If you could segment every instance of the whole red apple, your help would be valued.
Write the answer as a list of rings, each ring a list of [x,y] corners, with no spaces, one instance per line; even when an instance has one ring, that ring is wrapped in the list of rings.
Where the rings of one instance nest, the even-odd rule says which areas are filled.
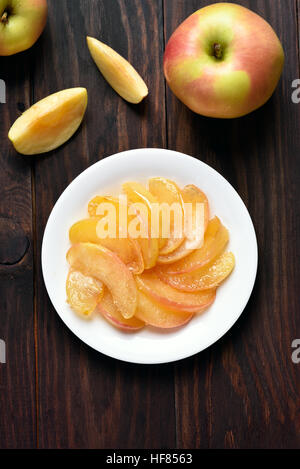
[[[12,55],[30,48],[37,40],[41,34],[46,24],[47,16],[47,0],[0,0],[0,56],[5,56]]]
[[[261,17],[248,9],[236,4],[228,3],[218,3],[200,9],[185,20],[175,31],[167,44],[164,56],[164,71],[167,82],[176,96],[193,111],[204,116],[219,118],[233,118],[242,116],[249,113],[262,106],[272,95],[277,85],[282,72],[284,61],[284,52],[281,44],[276,34],[270,25]]]

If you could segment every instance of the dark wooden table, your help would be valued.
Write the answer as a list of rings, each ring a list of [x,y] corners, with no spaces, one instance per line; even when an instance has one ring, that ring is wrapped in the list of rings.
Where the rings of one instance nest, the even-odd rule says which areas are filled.
[[[0,448],[300,448],[300,365],[292,362],[292,341],[300,337],[300,299],[299,290],[300,268],[300,105],[292,102],[292,82],[299,77],[299,22],[300,0],[242,0],[238,2],[259,13],[273,25],[284,45],[286,62],[282,80],[272,99],[260,110],[242,119],[227,121],[206,119],[190,112],[166,89],[162,71],[162,60],[165,42],[179,23],[193,11],[211,2],[204,0],[50,0],[47,28],[37,44],[30,51],[8,58],[0,57],[0,76],[7,84],[7,104],[0,104],[1,169],[0,174],[0,338],[6,341],[7,364],[0,364]],[[163,147],[188,153],[204,161],[223,174],[238,191],[248,208],[255,224],[259,245],[259,267],[256,286],[244,314],[228,334],[212,347],[192,358],[170,365],[144,366],[123,363],[104,356],[80,342],[63,324],[50,303],[41,274],[40,251],[45,224],[54,204],[67,185],[83,170],[100,159],[117,152],[138,147]],[[30,158],[17,155],[7,139],[8,128],[22,111],[36,101],[58,90],[79,85],[88,88],[90,102],[82,127],[67,144],[45,156]],[[135,107],[119,98],[98,73],[87,50],[85,39],[86,34],[100,38],[128,58],[138,69],[149,85],[150,95],[144,103]]]

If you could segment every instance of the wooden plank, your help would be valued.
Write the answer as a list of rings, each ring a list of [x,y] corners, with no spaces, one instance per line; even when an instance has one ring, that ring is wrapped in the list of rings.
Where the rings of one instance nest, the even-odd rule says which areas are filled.
[[[71,141],[58,150],[36,161],[35,177],[36,189],[36,216],[38,247],[39,252],[46,221],[54,203],[68,183],[84,169],[105,156],[130,148],[165,146],[165,115],[163,78],[160,74],[163,48],[162,4],[160,0],[98,1],[93,0],[69,1],[52,0],[49,4],[49,19],[47,32],[40,44],[39,59],[34,72],[34,99],[39,99],[59,89],[79,85],[87,87],[89,94],[89,106],[83,125]],[[41,448],[57,447],[85,448],[170,447],[175,445],[175,423],[173,367],[146,367],[129,365],[107,358],[85,346],[71,334],[59,319],[51,305],[43,285],[38,256],[37,301],[39,357],[39,444]],[[100,38],[128,58],[138,69],[149,85],[150,95],[145,102],[138,106],[129,105],[119,98],[103,79],[91,59],[85,43],[85,34]]]
[[[298,20],[298,28],[297,32],[298,42],[298,56],[300,61],[300,0],[297,0],[296,7],[296,17]]]
[[[249,7],[267,19],[279,34],[287,54],[283,78],[273,98],[260,110],[244,118],[232,121],[212,120],[194,114],[186,108],[168,91],[167,96],[168,126],[168,139],[169,147],[195,156],[217,169],[233,184],[247,205],[254,222],[258,238],[260,257],[258,277],[253,295],[242,317],[230,332],[217,344],[199,355],[176,366],[176,402],[177,446],[183,448],[278,448],[299,447],[299,370],[291,359],[291,342],[299,336],[300,322],[300,307],[297,283],[299,279],[300,229],[298,213],[300,208],[298,195],[300,180],[299,174],[300,140],[299,127],[300,107],[291,102],[291,82],[300,75],[297,48],[296,2],[292,0],[248,0],[238,0],[240,4]],[[169,38],[174,29],[192,12],[212,2],[193,0],[164,0],[165,36]]]
[[[0,57],[0,79],[5,81],[6,91],[2,88],[0,110],[1,115],[0,132],[1,147],[0,158],[1,171],[0,176],[1,195],[0,200],[0,339],[5,341],[6,355],[6,364],[0,363],[0,448],[30,448],[35,446],[36,440],[35,395],[34,315],[33,308],[33,244],[32,219],[31,159],[22,157],[15,152],[7,137],[10,126],[23,110],[30,105],[30,67],[33,50],[13,57]],[[2,102],[5,94],[7,103]]]

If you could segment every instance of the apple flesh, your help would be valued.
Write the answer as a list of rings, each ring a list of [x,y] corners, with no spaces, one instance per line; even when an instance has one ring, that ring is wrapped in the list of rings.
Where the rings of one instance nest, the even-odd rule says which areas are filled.
[[[218,3],[203,8],[197,11],[185,20],[175,31],[167,44],[164,56],[164,73],[169,86],[176,96],[193,111],[204,116],[219,118],[236,118],[247,114],[262,106],[272,95],[277,85],[282,72],[284,61],[284,52],[281,44],[276,34],[270,25],[261,17],[250,10],[239,5],[228,3]]]
[[[80,271],[70,270],[67,278],[66,287],[67,301],[71,308],[75,311],[82,317],[87,318],[91,317],[98,303],[101,299],[103,295],[103,284],[92,277],[83,275]]]
[[[47,16],[47,0],[0,0],[0,56],[9,56],[25,50],[31,47],[37,40],[41,34],[46,24]]]

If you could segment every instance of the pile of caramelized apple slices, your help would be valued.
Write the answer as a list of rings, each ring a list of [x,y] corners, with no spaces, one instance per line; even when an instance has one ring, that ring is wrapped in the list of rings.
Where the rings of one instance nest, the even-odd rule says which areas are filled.
[[[109,196],[96,196],[88,203],[88,217],[75,223],[70,229],[69,236],[72,245],[67,254],[67,258],[70,268],[66,284],[67,300],[72,309],[83,317],[90,318],[94,312],[99,312],[113,325],[124,330],[133,331],[141,329],[146,325],[164,329],[180,327],[190,321],[195,314],[203,313],[215,300],[217,287],[229,276],[235,265],[234,254],[225,251],[229,238],[229,233],[217,216],[209,218],[209,205],[206,195],[195,185],[187,185],[181,190],[174,182],[161,177],[149,179],[148,188],[137,182],[128,182],[122,185],[122,191],[127,197],[126,209],[129,221],[137,217],[140,228],[144,226],[143,236],[133,239],[128,233],[105,238],[99,237],[97,228],[99,221],[103,220],[105,214],[99,208],[103,202],[112,204],[118,217],[120,209],[120,199]],[[163,237],[161,219],[157,236],[152,238],[150,231],[152,213],[151,208],[154,203],[178,204],[185,221],[186,203],[192,208],[192,221],[194,217],[197,203],[202,204],[203,212],[204,238],[195,228],[193,223],[189,223],[189,230],[184,230],[184,235],[180,237],[176,236],[174,220],[170,218],[170,232],[168,238]],[[144,210],[136,210],[136,204],[143,204]],[[123,231],[116,226],[116,234]]]

